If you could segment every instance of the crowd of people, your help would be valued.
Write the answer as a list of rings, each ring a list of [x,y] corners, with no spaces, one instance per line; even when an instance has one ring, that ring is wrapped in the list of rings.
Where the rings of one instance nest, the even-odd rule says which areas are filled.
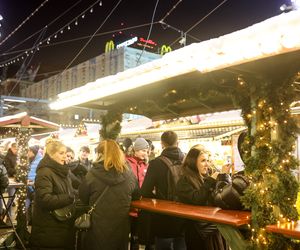
[[[129,239],[131,237],[130,249],[138,249],[141,244],[146,246],[146,250],[153,249],[161,250],[168,249],[173,250],[198,249],[219,250],[229,248],[214,224],[203,222],[197,222],[160,214],[141,213],[129,218],[131,201],[142,197],[179,201],[185,203],[204,206],[208,205],[218,205],[218,198],[222,195],[218,187],[222,182],[222,188],[231,184],[230,165],[223,165],[221,172],[216,172],[212,167],[208,151],[201,145],[194,145],[186,155],[179,149],[177,133],[170,131],[165,131],[161,136],[162,153],[155,158],[153,143],[139,136],[133,141],[128,137],[121,143],[111,140],[102,140],[95,150],[96,157],[93,163],[89,158],[90,150],[88,146],[81,147],[76,160],[74,150],[55,138],[48,140],[43,151],[37,146],[29,147],[29,156],[28,183],[35,183],[29,187],[26,208],[28,212],[28,222],[31,226],[31,249],[75,249],[73,248],[111,250],[128,249]],[[78,201],[88,207],[93,205],[101,195],[101,200],[95,207],[92,217],[92,227],[87,231],[80,234],[81,238],[79,245],[74,224],[75,217],[61,222],[53,215],[53,211],[73,204],[75,208]],[[8,186],[7,176],[14,177],[17,158],[17,144],[12,144],[0,167],[1,192]],[[2,180],[2,176],[6,176],[6,180]],[[7,189],[8,193],[15,191]]]

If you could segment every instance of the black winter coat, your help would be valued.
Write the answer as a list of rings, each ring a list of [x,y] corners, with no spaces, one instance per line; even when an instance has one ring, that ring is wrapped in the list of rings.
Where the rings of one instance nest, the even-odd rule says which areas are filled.
[[[182,176],[179,180],[177,184],[177,193],[179,198],[181,202],[195,205],[199,205],[204,206],[213,204],[213,194],[216,184],[216,180],[210,177],[205,177],[202,179],[198,177],[198,173],[194,173],[190,170],[185,170]],[[227,249],[226,245],[217,229],[215,225],[210,223],[204,222],[190,221],[186,223],[186,230],[185,234],[187,249],[194,250],[194,249],[213,250],[220,250]]]
[[[168,172],[168,168],[164,162],[158,157],[151,161],[150,161],[148,169],[141,189],[141,193],[143,197],[150,198],[164,199],[167,197],[168,189],[167,178]],[[179,237],[183,236],[184,230],[184,220],[179,218],[174,217],[165,215],[153,214],[152,224],[153,228],[152,232],[158,237],[163,238],[172,238]],[[166,157],[172,161],[183,161],[184,155],[178,147],[168,147],[162,151],[161,155]]]
[[[35,181],[35,190],[34,207],[32,221],[31,243],[33,248],[68,249],[74,249],[74,241],[75,235],[73,227],[74,221],[72,220],[62,222],[57,220],[51,213],[53,210],[64,207],[73,203],[74,199],[74,195],[69,176],[69,170],[67,166],[58,164],[46,154],[39,164],[37,170]]]
[[[125,172],[121,173],[117,172],[113,167],[108,171],[105,170],[102,162],[95,164],[88,173],[85,179],[79,188],[79,196],[82,202],[86,204],[93,205],[97,199],[102,193],[107,185],[109,188],[99,202],[92,214],[92,227],[86,234],[84,238],[84,249],[95,250],[128,250],[128,242],[130,229],[129,222],[129,210],[132,199],[138,199],[139,197],[138,183],[130,167]]]
[[[4,158],[4,164],[6,168],[8,175],[8,177],[14,177],[16,173],[17,155],[14,154],[11,149],[8,149],[6,156]]]

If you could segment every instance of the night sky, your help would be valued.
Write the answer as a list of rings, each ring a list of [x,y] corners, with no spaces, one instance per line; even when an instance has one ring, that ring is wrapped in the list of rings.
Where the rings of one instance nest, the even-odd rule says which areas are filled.
[[[76,64],[103,53],[106,41],[110,40],[115,30],[145,24],[149,24],[143,27],[126,30],[125,34],[147,37],[149,32],[151,20],[157,0],[151,0],[145,1],[137,0],[102,0],[102,7],[98,3],[93,9],[92,13],[86,11],[85,18],[79,17],[77,27],[73,22],[70,26],[70,30],[65,29],[56,39],[52,38],[49,45],[35,52],[29,65],[41,65],[39,74],[61,70],[65,68],[85,45],[88,39],[81,39],[71,42],[65,41],[86,36],[90,36],[103,24],[97,33],[109,32],[108,34],[100,35],[95,37],[72,64]],[[216,37],[244,28],[273,16],[280,14],[279,7],[283,4],[289,4],[290,0],[186,0],[182,0],[164,21],[175,28],[184,32],[188,30],[195,24],[220,4],[224,2],[218,9],[188,33],[187,44]],[[32,47],[40,38],[45,39],[51,34],[57,31],[87,8],[97,1],[95,0],[49,0],[41,9],[25,24],[0,46],[0,63],[21,53],[16,51],[22,50]],[[0,0],[0,13],[4,18],[0,30],[2,34],[0,43],[45,0]],[[154,24],[149,38],[161,45],[173,43],[180,36],[180,32],[159,24]],[[161,20],[179,0],[159,0],[154,18],[155,22]],[[9,65],[9,74],[13,75],[20,66],[21,62]],[[77,5],[58,20],[49,26],[50,23],[73,5]],[[44,29],[45,29],[23,43],[12,49],[12,47],[18,44],[35,32]],[[118,6],[103,25],[104,21],[118,2]],[[181,44],[177,42],[172,45],[173,49],[179,48]],[[52,45],[58,42],[63,42],[57,45]],[[39,78],[47,76],[40,75]]]

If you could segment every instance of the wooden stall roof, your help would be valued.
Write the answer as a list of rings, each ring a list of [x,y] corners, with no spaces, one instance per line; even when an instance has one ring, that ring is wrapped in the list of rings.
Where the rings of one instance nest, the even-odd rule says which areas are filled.
[[[250,223],[250,218],[251,214],[249,211],[227,210],[223,210],[217,207],[199,206],[190,205],[172,201],[152,199],[143,198],[142,200],[133,201],[131,204],[131,207],[158,213],[195,220],[208,221],[220,224],[225,224],[234,226],[239,227]]]
[[[21,128],[21,127],[25,128],[29,128],[33,129],[34,133],[50,132],[53,131],[57,130],[61,127],[58,124],[41,119],[33,116],[29,116],[26,112],[22,112],[14,115],[2,117],[0,119],[0,132],[2,132],[10,128]]]
[[[292,11],[269,19],[239,31],[206,41],[189,45],[185,47],[166,54],[162,58],[119,73],[115,75],[102,78],[75,89],[59,94],[57,100],[49,106],[53,109],[62,109],[78,105],[90,108],[101,109],[110,109],[118,107],[125,108],[124,112],[133,113],[144,115],[154,120],[166,119],[196,114],[202,114],[228,110],[236,108],[229,95],[222,92],[222,88],[225,89],[237,87],[237,78],[242,77],[258,81],[273,80],[280,84],[294,73],[300,70],[300,11]]]

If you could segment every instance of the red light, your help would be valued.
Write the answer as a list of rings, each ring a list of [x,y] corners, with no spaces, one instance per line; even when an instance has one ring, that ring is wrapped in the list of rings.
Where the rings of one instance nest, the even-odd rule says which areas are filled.
[[[142,38],[139,38],[140,41],[148,44],[155,45],[156,47],[157,43],[155,43],[155,42],[151,40],[147,40],[141,37]]]

